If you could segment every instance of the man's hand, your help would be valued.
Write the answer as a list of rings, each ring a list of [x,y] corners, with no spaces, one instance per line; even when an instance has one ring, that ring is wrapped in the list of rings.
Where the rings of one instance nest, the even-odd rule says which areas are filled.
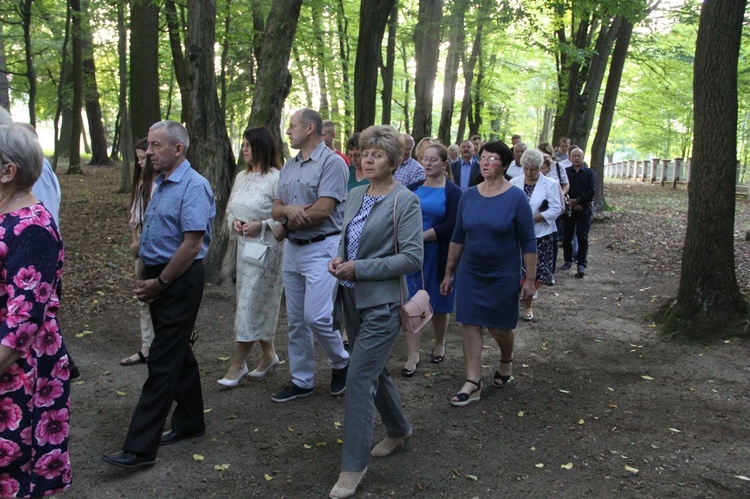
[[[164,288],[156,279],[151,279],[143,280],[137,279],[135,283],[134,291],[139,301],[146,303],[151,303],[155,301]]]
[[[284,208],[284,213],[288,220],[287,226],[291,230],[303,228],[308,226],[313,222],[306,211],[311,205],[300,206],[290,205],[286,205]]]
[[[129,248],[130,253],[133,258],[136,259],[139,257],[139,253],[140,243],[138,242],[132,242]]]
[[[272,230],[273,237],[274,237],[276,241],[281,242],[285,239],[287,234],[287,230],[280,224],[276,224]]]

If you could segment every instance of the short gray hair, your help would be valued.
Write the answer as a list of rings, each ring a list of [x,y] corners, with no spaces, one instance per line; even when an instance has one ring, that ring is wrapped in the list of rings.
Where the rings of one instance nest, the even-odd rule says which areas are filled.
[[[395,171],[402,161],[405,150],[404,136],[389,125],[378,125],[369,127],[361,133],[359,140],[360,149],[364,152],[367,149],[381,149],[385,152],[389,162],[391,172]]]
[[[312,123],[314,126],[315,131],[317,135],[323,135],[323,121],[319,113],[312,109],[308,108],[301,108],[300,119],[301,124],[305,127],[309,124]]]
[[[527,149],[523,154],[521,158],[521,166],[527,166],[531,168],[540,168],[544,161],[544,157],[542,152],[537,149]]]
[[[17,173],[14,183],[17,188],[24,189],[32,187],[41,174],[44,158],[42,148],[35,134],[23,124],[0,124],[0,158],[3,163],[9,162],[17,165]]]
[[[183,153],[186,154],[190,144],[189,134],[183,125],[175,121],[169,120],[163,120],[153,124],[148,131],[153,131],[162,129],[164,130],[172,145],[181,144],[183,145]]]

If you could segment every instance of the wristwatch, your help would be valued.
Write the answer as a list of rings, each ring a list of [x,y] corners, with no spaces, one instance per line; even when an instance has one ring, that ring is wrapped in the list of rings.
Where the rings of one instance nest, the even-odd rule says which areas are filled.
[[[288,218],[289,217],[284,216],[280,222],[282,226],[283,226],[285,230],[289,230],[288,229],[287,225],[289,221]]]
[[[168,287],[170,283],[162,278],[160,274],[156,279],[159,284],[164,288],[166,288]]]

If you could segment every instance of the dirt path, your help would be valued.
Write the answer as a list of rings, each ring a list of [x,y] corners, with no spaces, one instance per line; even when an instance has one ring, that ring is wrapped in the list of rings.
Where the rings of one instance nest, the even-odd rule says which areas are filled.
[[[436,366],[423,361],[414,379],[395,377],[407,413],[415,429],[411,449],[371,463],[357,497],[612,497],[750,497],[750,483],[735,476],[750,476],[750,442],[745,426],[750,407],[747,391],[749,344],[736,339],[705,345],[688,345],[660,340],[649,319],[661,303],[676,290],[677,276],[644,256],[612,244],[613,235],[631,229],[628,216],[614,216],[593,226],[589,276],[557,275],[558,286],[541,289],[533,324],[518,324],[514,382],[500,389],[489,386],[499,357],[486,337],[483,374],[486,385],[481,402],[462,409],[452,408],[447,401],[464,379],[459,328],[451,323],[445,363]],[[319,355],[315,396],[285,404],[271,403],[270,393],[289,380],[286,362],[264,380],[245,380],[237,389],[225,390],[214,382],[224,374],[232,349],[233,291],[212,285],[207,289],[199,319],[196,355],[201,366],[208,435],[162,449],[155,467],[137,472],[120,471],[101,462],[100,454],[120,449],[146,373],[145,366],[119,367],[117,360],[136,351],[139,342],[137,312],[129,290],[125,196],[111,194],[119,174],[113,169],[87,170],[87,177],[63,177],[62,227],[68,255],[62,321],[68,343],[84,374],[73,388],[72,442],[73,478],[71,497],[325,497],[338,476],[344,400],[328,396],[329,369]],[[390,366],[397,375],[405,358],[404,341],[397,342]],[[276,337],[280,358],[287,359],[284,317]],[[430,348],[425,334],[422,357],[428,361]],[[385,435],[379,422],[374,432],[376,441]]]

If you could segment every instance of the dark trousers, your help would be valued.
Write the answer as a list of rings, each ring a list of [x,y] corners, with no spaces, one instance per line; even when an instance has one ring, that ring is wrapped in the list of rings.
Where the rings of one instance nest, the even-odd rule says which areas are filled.
[[[162,433],[173,401],[177,404],[172,417],[171,430],[187,433],[197,433],[205,430],[202,395],[199,368],[190,345],[190,339],[196,320],[204,288],[204,268],[201,260],[196,260],[192,266],[159,295],[158,299],[149,306],[156,336],[151,344],[148,361],[148,377],[143,386],[141,395],[133,415],[123,449],[127,452],[143,454],[156,454]],[[156,278],[164,266],[146,267],[146,278]]]
[[[573,250],[572,243],[574,234],[578,241],[577,265],[587,266],[588,238],[593,215],[590,206],[581,211],[573,211],[572,216],[564,220],[564,233],[563,242],[564,260],[567,262],[573,262]]]

